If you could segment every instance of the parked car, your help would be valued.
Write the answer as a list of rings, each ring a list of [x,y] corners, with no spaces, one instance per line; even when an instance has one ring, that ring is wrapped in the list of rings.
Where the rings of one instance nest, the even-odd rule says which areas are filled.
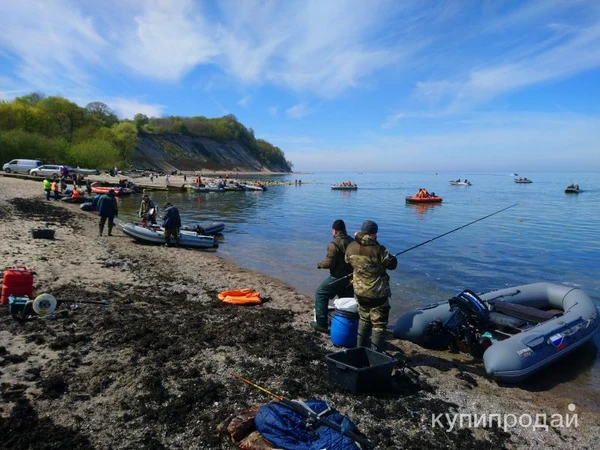
[[[15,159],[3,165],[2,169],[7,173],[12,173],[10,172],[18,173],[28,174],[30,170],[38,167],[42,165],[42,163],[40,160],[24,159]]]
[[[59,165],[42,165],[29,171],[29,174],[33,176],[47,177],[52,179],[56,179],[60,178],[61,174],[61,170]]]

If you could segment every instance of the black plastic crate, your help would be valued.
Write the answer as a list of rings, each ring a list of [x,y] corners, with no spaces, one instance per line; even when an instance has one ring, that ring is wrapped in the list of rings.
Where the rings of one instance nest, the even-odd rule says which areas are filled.
[[[55,234],[55,230],[49,229],[31,229],[31,234],[33,238],[50,239],[54,239]]]
[[[398,362],[396,359],[386,355],[364,347],[359,347],[338,352],[332,353],[326,356],[330,383],[335,384],[355,394],[385,391],[391,389],[391,377],[393,368]]]

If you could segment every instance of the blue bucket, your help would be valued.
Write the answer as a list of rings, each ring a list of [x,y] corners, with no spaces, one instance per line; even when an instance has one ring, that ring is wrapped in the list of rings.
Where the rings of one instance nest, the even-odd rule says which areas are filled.
[[[351,348],[356,347],[358,331],[359,317],[357,313],[349,312],[336,309],[331,323],[330,336],[332,343],[336,346]]]

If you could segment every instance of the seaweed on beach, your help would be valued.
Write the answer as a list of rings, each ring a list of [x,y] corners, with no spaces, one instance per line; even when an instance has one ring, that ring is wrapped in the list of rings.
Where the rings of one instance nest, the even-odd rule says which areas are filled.
[[[76,229],[80,229],[77,216],[71,211],[65,208],[58,208],[49,202],[37,199],[25,198],[14,198],[7,201],[13,206],[13,215],[19,218],[30,220],[37,220],[45,223],[48,225],[58,224]],[[10,214],[6,216],[10,218]]]

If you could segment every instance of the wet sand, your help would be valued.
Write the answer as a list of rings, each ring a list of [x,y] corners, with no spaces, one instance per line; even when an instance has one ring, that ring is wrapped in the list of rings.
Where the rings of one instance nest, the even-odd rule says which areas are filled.
[[[139,245],[116,229],[113,237],[97,237],[97,217],[73,205],[44,200],[41,182],[0,177],[0,252],[4,266],[25,265],[34,270],[34,295],[48,292],[60,300],[110,301],[110,306],[83,304],[76,310],[64,309],[52,320],[36,318],[19,322],[8,315],[6,307],[0,307],[0,446],[7,449],[38,448],[132,448],[207,449],[232,448],[231,444],[216,432],[216,425],[228,416],[269,401],[264,394],[234,379],[230,373],[238,373],[274,392],[292,399],[323,398],[351,419],[378,448],[595,448],[600,437],[600,413],[580,405],[569,411],[570,398],[554,396],[547,390],[561,379],[519,387],[501,386],[484,376],[481,364],[464,356],[426,350],[406,342],[391,341],[391,354],[408,356],[407,363],[421,374],[418,384],[398,371],[391,391],[372,395],[353,395],[329,383],[325,355],[340,350],[332,346],[328,336],[311,332],[312,298],[299,294],[279,280],[238,267],[215,252]],[[578,414],[578,428],[555,425],[547,429],[518,425],[509,428],[467,426],[468,415],[512,414],[518,418],[542,416],[564,415]],[[257,289],[265,302],[260,306],[245,307],[225,305],[216,300],[218,291],[244,287]],[[46,225],[57,231],[55,240],[32,239],[28,229]],[[447,414],[449,419],[464,414],[463,428],[451,429],[446,419],[432,420]]]

